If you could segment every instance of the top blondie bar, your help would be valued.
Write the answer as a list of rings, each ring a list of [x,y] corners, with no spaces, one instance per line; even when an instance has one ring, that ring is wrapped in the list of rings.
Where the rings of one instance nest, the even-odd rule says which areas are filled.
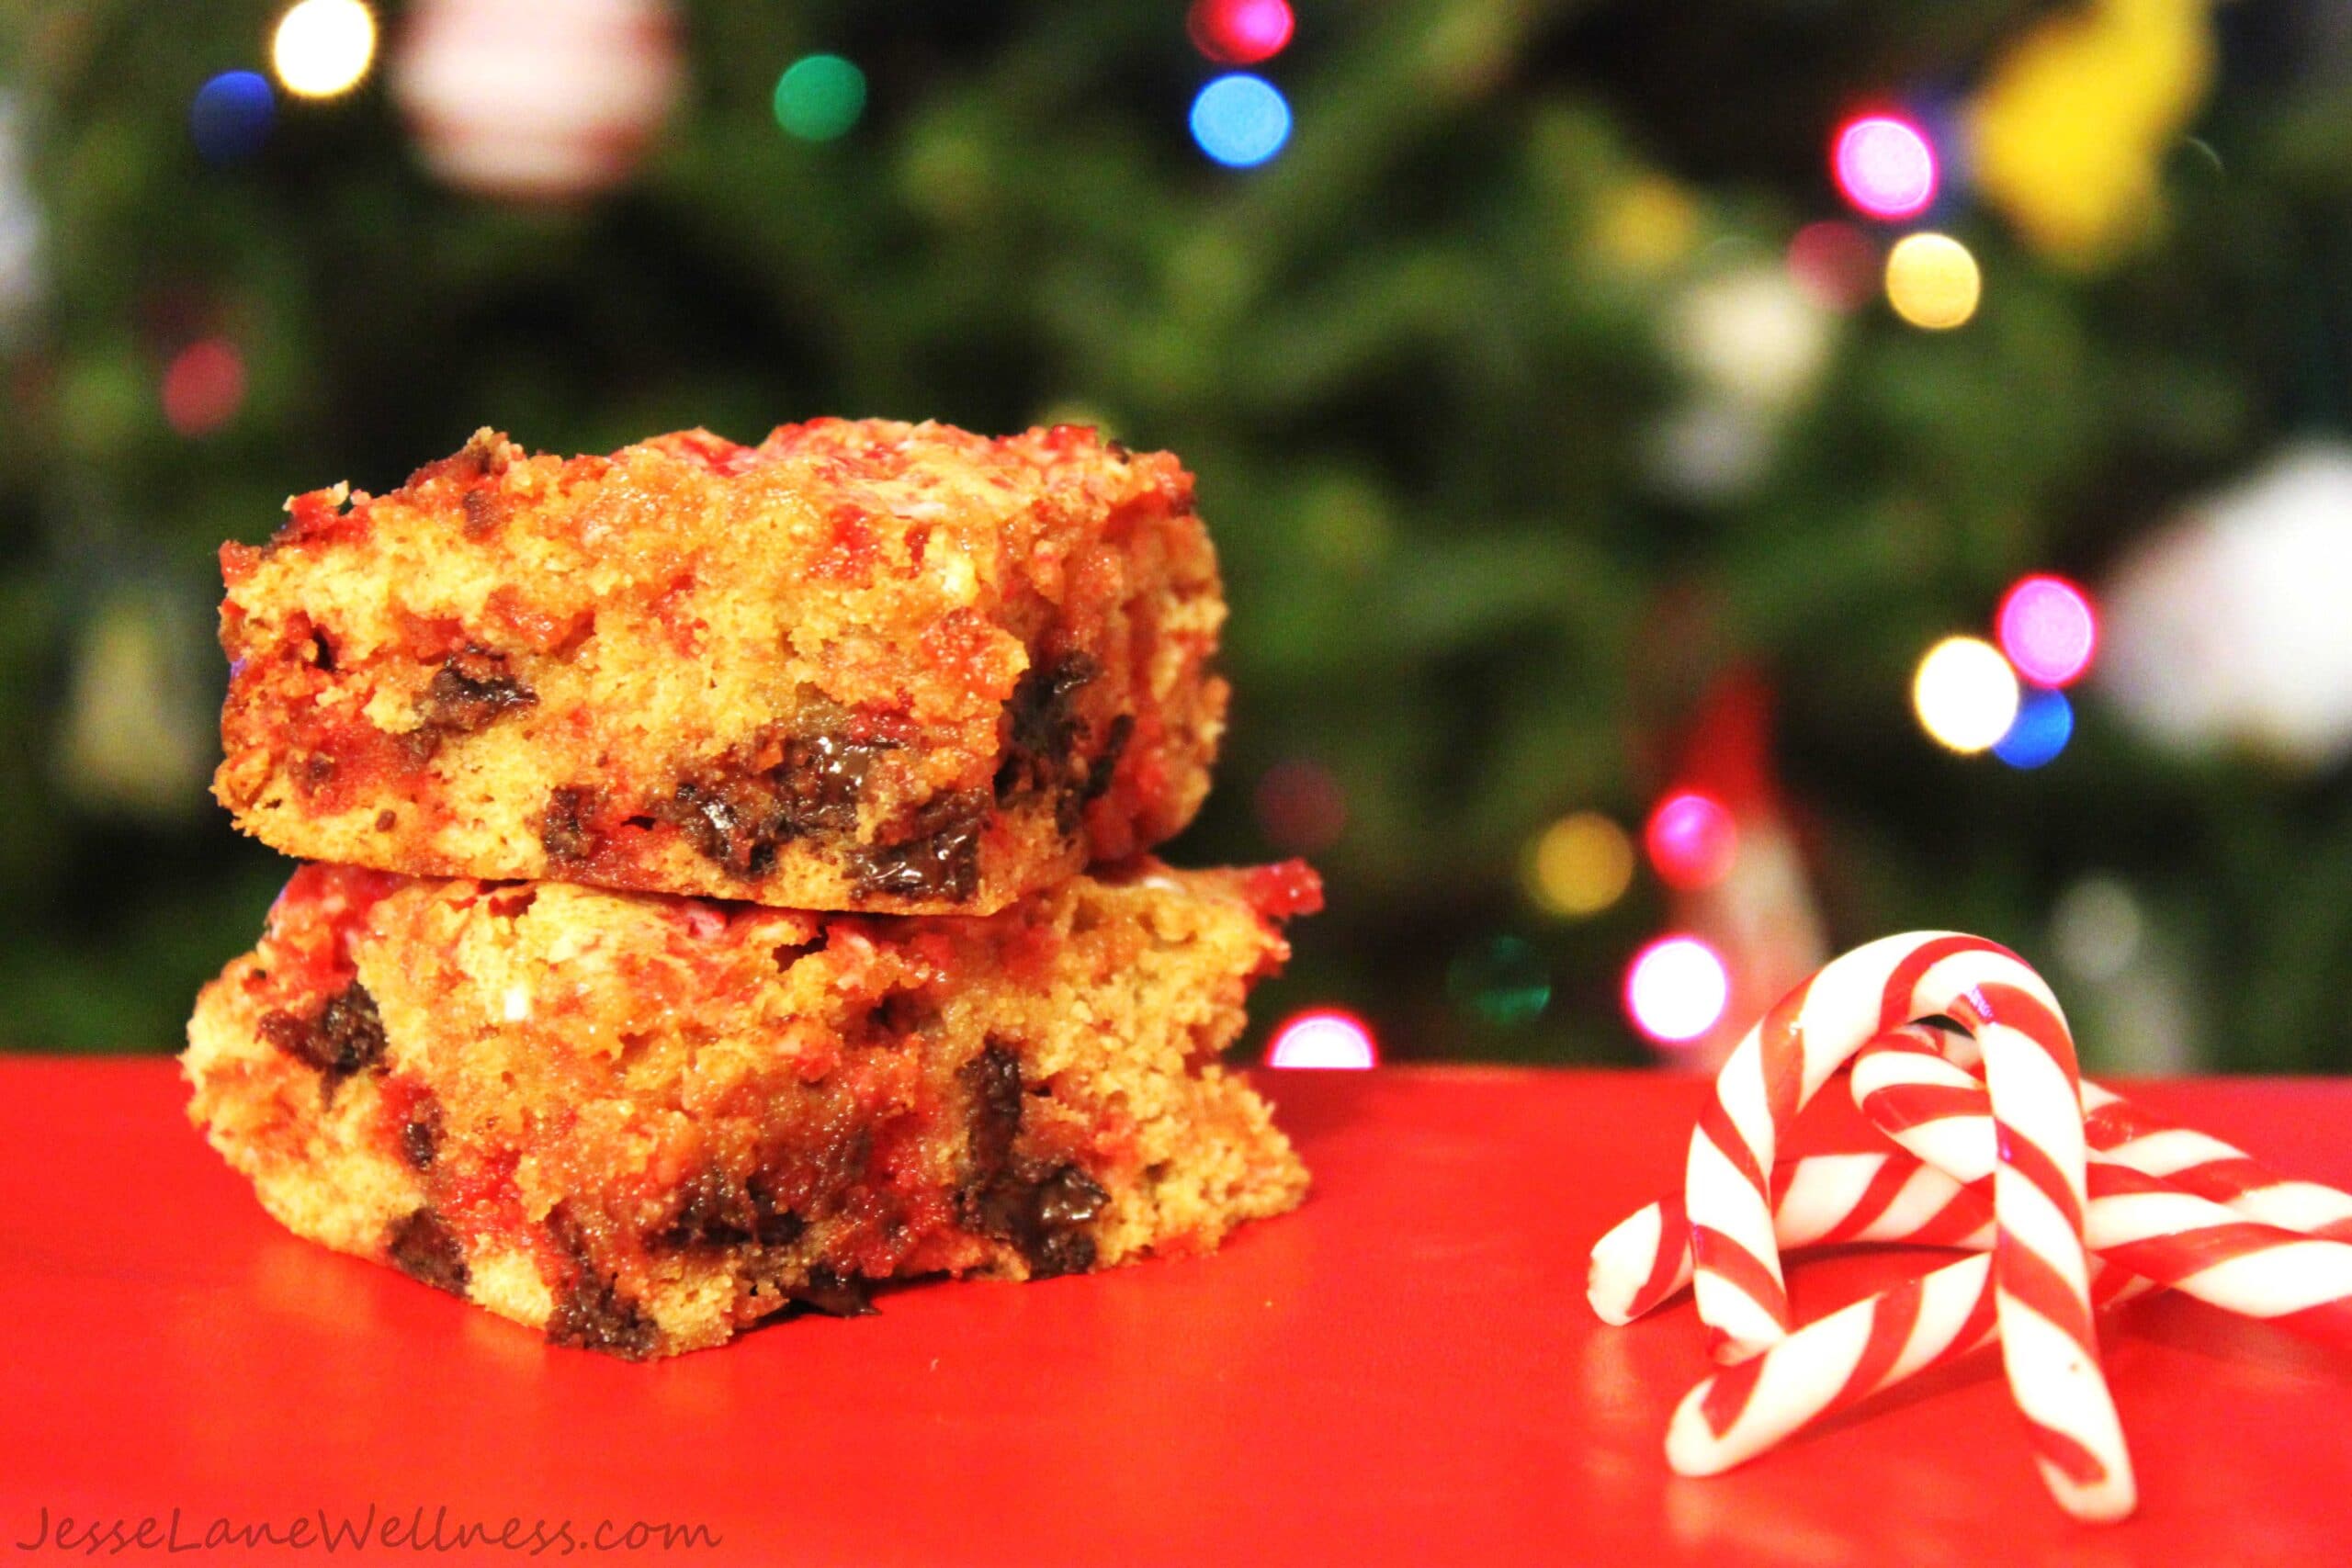
[[[826,420],[782,427],[753,447],[695,431],[659,436],[605,457],[534,457],[490,430],[381,497],[337,487],[294,497],[287,524],[264,546],[224,545],[220,638],[232,665],[215,792],[244,829],[288,854],[420,875],[538,878],[813,909],[987,914],[1094,861],[1117,861],[1173,835],[1199,807],[1222,727],[1227,687],[1210,669],[1225,609],[1215,558],[1182,464],[1065,425],[994,440],[935,423]]]

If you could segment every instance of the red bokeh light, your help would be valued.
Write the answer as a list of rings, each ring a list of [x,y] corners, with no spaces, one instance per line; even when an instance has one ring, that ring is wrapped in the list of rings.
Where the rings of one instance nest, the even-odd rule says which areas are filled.
[[[242,405],[246,389],[246,375],[241,354],[233,344],[223,338],[209,338],[190,344],[175,356],[165,370],[161,388],[161,399],[165,420],[177,434],[190,438],[210,434],[231,422]]]
[[[1851,311],[1874,297],[1878,288],[1882,263],[1877,248],[1861,230],[1849,222],[1828,220],[1807,224],[1793,236],[1785,256],[1792,279],[1809,297],[1826,309]]]
[[[1737,829],[1728,810],[1712,796],[1687,789],[1668,795],[1652,813],[1645,830],[1645,847],[1661,879],[1674,888],[1688,890],[1710,886],[1729,873],[1737,852]]]
[[[1286,0],[1195,0],[1187,14],[1187,31],[1198,51],[1212,60],[1235,66],[1261,63],[1282,51],[1291,39],[1295,25],[1294,13]]]
[[[1329,770],[1311,761],[1296,759],[1274,764],[1261,777],[1253,799],[1256,818],[1269,843],[1287,854],[1315,853],[1338,840],[1344,829],[1348,813],[1343,790]]]

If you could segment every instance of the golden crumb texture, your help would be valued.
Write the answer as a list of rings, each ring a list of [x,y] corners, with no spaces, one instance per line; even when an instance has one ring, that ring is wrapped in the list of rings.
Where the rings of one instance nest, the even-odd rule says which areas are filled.
[[[204,988],[189,1028],[190,1115],[275,1217],[303,1236],[390,1266],[567,1344],[639,1359],[713,1346],[779,1311],[863,1312],[876,1283],[938,1275],[1033,1279],[1214,1248],[1238,1224],[1295,1207],[1307,1176],[1258,1094],[1217,1057],[1241,1027],[1246,992],[1288,956],[1279,922],[1319,902],[1304,865],[1176,873],[1147,858],[1061,882],[987,917],[871,917],[609,891],[560,883],[420,879],[333,864],[304,866],[274,906],[262,941]]]
[[[660,436],[602,457],[536,457],[491,430],[380,497],[339,487],[294,497],[286,524],[266,545],[224,545],[220,637],[232,667],[215,793],[246,831],[292,856],[425,875],[554,880],[834,911],[989,914],[1091,863],[1125,860],[1181,829],[1205,795],[1227,696],[1212,668],[1225,610],[1216,559],[1182,465],[1066,425],[992,440],[938,423],[824,420],[784,427],[747,447],[698,430]]]

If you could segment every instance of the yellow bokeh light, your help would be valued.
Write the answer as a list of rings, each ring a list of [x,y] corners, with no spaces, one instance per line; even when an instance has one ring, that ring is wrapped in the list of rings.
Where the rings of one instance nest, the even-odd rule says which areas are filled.
[[[301,0],[282,17],[272,39],[272,64],[286,90],[300,96],[329,97],[349,91],[366,76],[374,56],[378,31],[373,13],[359,0]]]
[[[1981,274],[1973,255],[1958,241],[1941,233],[1923,232],[1907,235],[1894,246],[1885,264],[1884,284],[1889,302],[1897,314],[1912,325],[1930,330],[1948,330],[1963,324],[1974,315],[1982,294]]]
[[[1913,682],[1913,704],[1921,725],[1935,740],[1963,755],[1984,751],[2003,739],[2016,718],[2020,701],[2019,684],[2007,659],[1990,644],[1975,637],[1951,637],[1934,646],[1922,660]]]
[[[1524,866],[1525,889],[1536,906],[1563,917],[1589,917],[1613,905],[1628,888],[1635,870],[1635,855],[1630,837],[1614,822],[1596,812],[1576,812],[1555,822],[1532,841]]]
[[[1637,275],[1657,274],[1679,263],[1690,251],[1699,231],[1701,213],[1696,200],[1673,181],[1656,175],[1644,175],[1625,182],[1606,199],[1593,236],[1604,258],[1622,270]]]

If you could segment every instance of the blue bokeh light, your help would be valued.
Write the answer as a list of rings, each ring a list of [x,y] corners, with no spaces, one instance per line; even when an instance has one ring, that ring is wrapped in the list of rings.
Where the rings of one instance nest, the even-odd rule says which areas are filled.
[[[191,134],[200,155],[209,163],[221,164],[243,160],[257,152],[264,144],[275,115],[275,96],[267,81],[256,72],[241,70],[220,73],[207,81],[196,95],[188,113]]]
[[[2056,758],[2068,745],[2074,728],[2074,713],[2068,699],[2060,691],[2028,688],[2016,717],[2007,734],[1992,749],[2002,761],[2020,770],[2037,769]]]
[[[1246,73],[1231,73],[1210,81],[1196,96],[1190,113],[1190,127],[1196,142],[1210,158],[1230,168],[1254,167],[1272,158],[1287,143],[1292,125],[1292,111],[1280,91],[1263,78]]]

